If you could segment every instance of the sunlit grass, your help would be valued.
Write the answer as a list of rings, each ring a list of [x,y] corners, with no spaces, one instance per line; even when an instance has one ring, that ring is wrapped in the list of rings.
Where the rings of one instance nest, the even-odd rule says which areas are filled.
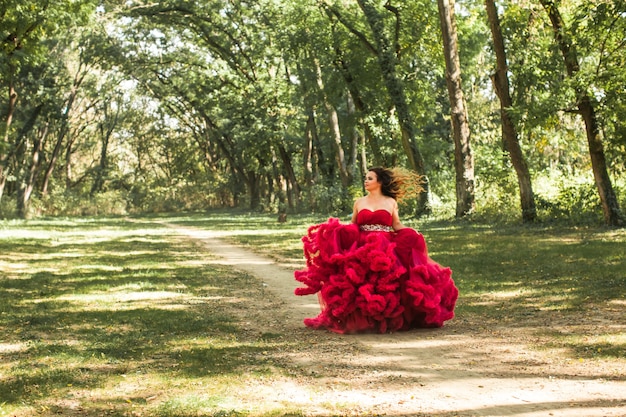
[[[440,263],[452,267],[454,280],[461,291],[456,313],[458,319],[495,326],[535,327],[539,330],[551,321],[547,315],[557,313],[559,322],[573,322],[585,327],[585,331],[594,326],[592,317],[616,323],[615,327],[602,327],[608,332],[599,336],[609,341],[600,348],[603,355],[626,359],[626,346],[618,340],[624,335],[626,323],[622,312],[626,295],[626,230],[585,227],[554,228],[547,226],[496,226],[465,224],[420,223],[410,220],[404,223],[416,228],[425,235],[431,257]],[[230,236],[231,240],[291,265],[303,266],[301,238],[307,227],[326,218],[296,217],[275,236],[255,233],[253,222]],[[594,351],[587,339],[570,340],[555,334],[550,345],[564,347],[572,356]]]
[[[272,353],[286,348],[280,333],[274,337],[243,330],[241,314],[252,302],[268,306],[272,300],[258,300],[257,287],[252,278],[214,264],[210,255],[189,241],[181,241],[164,225],[142,221],[126,222],[118,219],[86,221],[57,221],[3,225],[0,237],[0,347],[0,415],[20,416],[37,414],[126,415],[210,415],[221,410],[220,395],[249,379],[261,378],[276,372]],[[234,413],[245,412],[236,398],[230,398]]]
[[[326,216],[289,216],[287,223],[279,223],[274,216],[220,213],[121,219],[60,219],[0,222],[0,416],[63,415],[106,416],[240,416],[303,415],[294,397],[272,398],[274,387],[281,383],[305,398],[314,395],[307,387],[293,383],[305,372],[287,360],[305,350],[316,351],[322,343],[334,352],[346,353],[353,348],[349,340],[314,331],[285,332],[278,326],[272,327],[279,301],[260,294],[257,280],[216,263],[207,249],[176,235],[168,223],[214,233],[265,254],[294,269],[304,266],[301,238],[311,224],[326,220]],[[430,223],[406,222],[425,234],[432,258],[451,267],[461,293],[456,318],[462,326],[506,326],[535,331],[537,348],[560,350],[568,360],[623,360],[626,355],[623,315],[626,287],[625,230],[525,227],[494,228],[483,225]],[[327,408],[341,410],[341,404],[328,404]],[[589,330],[602,321],[601,332]]]

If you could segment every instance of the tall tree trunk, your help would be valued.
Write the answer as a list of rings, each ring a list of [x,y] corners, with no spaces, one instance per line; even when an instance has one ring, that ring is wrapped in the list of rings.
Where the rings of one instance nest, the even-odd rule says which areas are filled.
[[[350,93],[348,91],[347,98],[347,110],[350,121],[350,137],[349,156],[347,166],[347,170],[352,181],[360,176],[357,172],[357,163],[358,151],[361,135],[357,127],[361,118],[358,116],[354,102]]]
[[[295,201],[297,205],[300,201],[300,189],[294,169],[289,154],[282,143],[278,145],[280,157],[281,157],[284,169],[285,175],[287,179],[288,183],[287,190],[287,196],[289,204],[289,208],[293,210],[296,208],[294,204]]]
[[[48,187],[50,178],[57,160],[62,148],[63,141],[69,129],[69,115],[71,111],[80,85],[86,74],[86,70],[81,76],[77,74],[74,78],[74,82],[67,101],[65,104],[65,109],[61,117],[61,121],[55,145],[44,175],[41,191],[42,195],[46,195],[48,191]]]
[[[75,140],[70,138],[67,144],[65,151],[64,171],[65,179],[65,190],[68,191],[72,188],[72,179],[73,175],[72,166],[72,155],[74,151],[73,146]]]
[[[509,111],[513,104],[510,92],[510,87],[508,75],[508,66],[503,36],[501,31],[500,22],[494,0],[485,0],[486,9],[492,35],[496,60],[496,71],[492,78],[492,82],[500,101],[502,132],[502,137],[505,149],[509,154],[512,164],[516,172],[518,181],[522,214],[522,221],[526,223],[535,221],[537,216],[534,195],[529,170],[522,152],[515,125]]]
[[[363,115],[368,115],[368,108],[362,97],[361,93],[349,68],[348,64],[343,58],[342,52],[336,49],[338,57],[336,64],[346,83],[350,96],[350,103],[354,106],[355,114],[355,129],[360,124],[363,129],[363,134],[360,141],[369,143],[372,151],[374,155],[374,159],[378,165],[386,165],[381,149],[381,145],[376,137],[372,132],[370,124],[363,121]],[[361,169],[359,169],[359,174],[364,174]],[[361,160],[366,161],[362,154]],[[353,152],[358,152],[358,150],[353,150]]]
[[[14,66],[9,62],[10,73],[8,76],[9,81],[8,96],[8,102],[7,111],[3,122],[0,126],[2,129],[0,134],[2,141],[0,144],[0,203],[4,194],[4,190],[6,183],[7,175],[6,171],[10,162],[9,153],[11,147],[9,141],[9,133],[15,111],[18,95],[14,87],[13,78]]]
[[[364,177],[367,173],[369,169],[369,164],[366,151],[366,139],[367,135],[366,134],[360,139],[362,140],[360,148],[361,149],[359,157],[360,162],[359,171],[362,177]]]
[[[599,194],[602,206],[605,224],[611,226],[624,226],[625,222],[620,210],[618,201],[609,176],[598,122],[593,104],[587,90],[580,86],[576,90],[578,99],[577,106],[586,126],[586,133],[594,178]],[[552,25],[556,42],[562,53],[568,77],[573,77],[580,69],[576,50],[566,30],[564,22],[556,4],[550,0],[540,0],[549,17]]]
[[[393,104],[397,112],[401,133],[403,147],[411,168],[425,178],[424,187],[426,191],[418,196],[417,215],[430,213],[429,197],[430,193],[423,159],[417,145],[412,118],[410,114],[403,86],[396,73],[397,60],[394,49],[385,32],[383,19],[372,0],[357,0],[359,5],[363,12],[370,27],[376,43],[377,56],[385,84]]]
[[[339,21],[360,40],[363,45],[376,56],[378,53],[375,48],[367,40],[367,38],[347,21],[337,9],[326,4],[321,5],[332,23],[334,46],[336,58],[334,61],[335,65],[342,76],[345,82],[358,116],[357,115],[358,122],[355,122],[355,127],[360,124],[363,129],[363,135],[360,140],[369,143],[371,151],[374,155],[375,164],[380,165],[387,165],[381,150],[381,145],[377,137],[372,132],[370,124],[363,121],[363,115],[369,114],[369,110],[361,95],[360,90],[350,69],[349,63],[345,60],[345,55],[338,41],[337,43],[338,36],[335,32],[335,18]],[[358,172],[363,175],[367,172],[367,158],[365,158],[365,150],[362,145],[360,154],[361,166]]]
[[[44,139],[47,135],[48,131],[48,124],[46,123],[43,132],[35,136],[30,156],[26,157],[29,150],[29,142],[28,138],[33,131],[37,120],[42,112],[44,105],[40,104],[31,111],[29,117],[25,122],[16,137],[15,142],[15,157],[18,173],[17,177],[18,181],[16,207],[18,216],[22,218],[27,218],[30,197],[34,184],[36,173],[40,165],[40,155]]]
[[[331,132],[333,146],[335,151],[335,158],[339,172],[342,185],[346,188],[350,183],[351,179],[347,169],[347,166],[345,158],[345,152],[343,148],[338,116],[335,108],[330,101],[325,91],[321,70],[319,63],[315,59],[316,77],[318,87],[323,97],[324,106],[327,113],[329,128]]]
[[[316,127],[315,128],[314,110],[310,108],[305,128],[305,144],[303,148],[303,165],[306,189],[309,190],[313,184],[313,159],[314,155],[313,148],[313,139]]]
[[[372,134],[370,124],[363,121],[363,115],[367,115],[369,111],[354,77],[341,46],[336,41],[338,37],[335,32],[334,17],[341,18],[340,14],[335,10],[327,6],[323,7],[332,23],[332,27],[333,33],[334,47],[336,58],[333,62],[345,81],[349,94],[349,108],[354,118],[353,140],[357,140],[357,143],[352,145],[358,146],[359,140],[368,142],[373,153],[375,161],[380,165],[386,165],[382,154],[380,144],[376,136]],[[351,166],[351,174],[361,176],[364,168],[359,167],[357,175],[356,160],[359,157],[357,148],[352,147],[350,160]],[[363,129],[363,135],[359,134],[357,126],[361,125]],[[366,164],[366,159],[361,155],[362,165]],[[365,154],[363,148],[361,153]]]
[[[265,181],[267,184],[267,193],[265,191],[266,209],[271,207],[274,202],[278,201],[278,212],[280,213],[286,210],[287,205],[285,203],[287,196],[284,177],[281,175],[278,164],[278,160],[275,155],[275,151],[272,147],[271,153],[272,151],[271,173],[267,172],[265,175]]]
[[[103,189],[104,183],[108,169],[108,145],[109,147],[111,137],[118,123],[121,110],[121,103],[118,101],[114,114],[110,114],[111,107],[110,100],[104,103],[103,112],[105,117],[100,125],[100,130],[102,143],[100,161],[90,193],[92,197]]]
[[[57,140],[50,158],[48,165],[44,174],[41,190],[41,195],[47,195],[48,191],[49,182],[55,165],[62,148],[62,142],[65,135],[66,130],[62,127],[57,136]]]
[[[90,191],[90,196],[92,197],[103,190],[104,182],[107,173],[108,163],[108,148],[110,140],[110,134],[108,130],[105,131],[104,127],[101,123],[100,127],[101,137],[101,149],[99,163],[95,173],[95,177]]]
[[[454,0],[438,0],[438,4],[446,68],[446,80],[451,108],[451,120],[455,149],[456,195],[456,217],[460,218],[474,211],[475,203],[474,163],[470,140],[471,136],[466,105],[461,83],[461,74],[460,61],[458,53],[458,42],[454,10]]]
[[[41,161],[40,157],[45,139],[48,133],[49,125],[47,122],[42,131],[37,135],[38,137],[34,140],[32,150],[28,162],[28,166],[24,165],[24,172],[17,191],[17,213],[20,218],[27,218],[30,206],[30,199],[33,191],[37,173],[41,165]]]
[[[249,210],[256,210],[260,207],[261,203],[260,183],[261,177],[254,171],[247,170],[245,174],[246,186],[247,184],[249,199]]]

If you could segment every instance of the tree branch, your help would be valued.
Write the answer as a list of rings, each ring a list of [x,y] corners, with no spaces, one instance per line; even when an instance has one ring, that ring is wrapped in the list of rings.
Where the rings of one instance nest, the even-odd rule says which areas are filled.
[[[324,2],[320,2],[320,5],[326,13],[332,22],[333,16],[347,28],[349,32],[355,35],[361,42],[373,55],[378,56],[378,51],[367,38],[364,33],[355,28],[351,23],[346,20],[338,10]]]
[[[388,0],[384,7],[395,15],[395,26],[394,43],[395,55],[399,58],[401,54],[401,48],[399,40],[400,35],[401,21],[399,10],[397,7],[391,5],[390,1]]]

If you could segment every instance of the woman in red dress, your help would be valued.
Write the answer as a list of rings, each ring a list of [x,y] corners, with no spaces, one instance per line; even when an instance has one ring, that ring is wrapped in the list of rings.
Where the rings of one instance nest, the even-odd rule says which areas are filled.
[[[429,258],[424,237],[413,229],[404,226],[399,219],[397,202],[405,196],[412,177],[402,171],[376,167],[369,170],[363,183],[368,195],[355,200],[351,224],[341,224],[339,219],[331,218],[325,223],[311,226],[303,239],[306,268],[295,272],[295,279],[304,285],[294,291],[296,295],[318,294],[321,312],[317,317],[304,319],[304,323],[309,327],[341,333],[374,332],[382,333],[428,327],[441,327],[444,322],[453,318],[458,291],[451,277],[451,268],[443,267]]]

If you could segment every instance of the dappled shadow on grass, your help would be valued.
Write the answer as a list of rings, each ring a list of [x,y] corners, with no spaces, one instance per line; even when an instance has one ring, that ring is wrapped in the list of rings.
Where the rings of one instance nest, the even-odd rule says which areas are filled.
[[[365,415],[383,415],[387,417],[467,417],[481,415],[495,416],[500,415],[522,415],[535,412],[538,410],[572,412],[572,410],[589,410],[615,406],[615,402],[604,400],[571,403],[566,401],[561,402],[557,401],[516,405],[504,404],[491,407],[484,407],[473,409],[465,409],[453,412],[418,412],[402,413],[384,412],[384,414],[362,414]],[[127,412],[122,410],[115,410],[115,403],[120,408],[127,408],[129,400],[137,404],[146,403],[144,398],[129,399],[124,397],[109,400],[109,402],[99,405],[99,415],[115,416],[128,416]],[[251,415],[247,412],[239,412],[235,410],[221,410],[214,413],[194,414],[206,417],[241,417]],[[56,406],[50,409],[55,415],[71,415],[77,411],[74,407],[67,406]],[[297,412],[289,412],[283,413],[278,410],[266,415],[276,417],[303,417],[309,414]],[[335,417],[347,414],[339,413],[325,413],[316,412],[315,417]],[[182,417],[190,415],[184,412],[170,412],[169,410],[161,415],[173,417],[178,416]]]
[[[451,266],[461,294],[456,313],[470,322],[479,322],[485,327],[525,328],[533,331],[537,337],[536,347],[547,349],[561,349],[562,353],[574,359],[611,358],[626,359],[626,342],[623,337],[626,327],[623,315],[623,301],[626,297],[626,256],[623,251],[626,241],[626,232],[622,230],[578,228],[571,228],[555,230],[536,227],[520,227],[504,229],[473,230],[465,227],[460,229],[427,231],[435,259]]]
[[[623,317],[626,295],[626,256],[622,248],[626,245],[626,231],[602,228],[565,228],[557,229],[538,226],[515,226],[461,225],[436,223],[423,225],[420,229],[427,241],[431,257],[440,264],[452,267],[454,280],[461,291],[456,311],[457,318],[470,323],[479,323],[486,327],[501,327],[529,329],[548,339],[549,331],[558,338],[556,345],[574,358],[626,358],[626,348],[623,337],[625,323]],[[273,258],[279,262],[301,260],[295,268],[305,267],[302,252],[301,233],[287,230],[277,238],[272,235],[258,234],[248,225],[249,233],[232,236],[230,240]],[[566,336],[567,332],[601,334],[600,338],[574,338]]]
[[[278,222],[278,215],[246,212],[238,212],[234,210],[216,210],[205,213],[199,213],[187,214],[179,216],[170,214],[150,215],[134,217],[132,221],[139,222],[144,221],[148,223],[159,222],[174,224],[185,227],[192,227],[210,230],[221,231],[231,231],[235,232],[245,230],[278,230],[301,229],[315,222],[327,220],[328,216],[312,215],[288,214],[286,222]]]
[[[250,277],[211,263],[210,256],[187,242],[179,242],[165,231],[143,234],[143,225],[135,236],[122,226],[119,237],[115,230],[83,231],[67,226],[67,235],[58,231],[41,230],[40,236],[15,237],[0,240],[0,266],[4,279],[0,279],[0,353],[2,357],[0,385],[0,404],[45,404],[48,397],[61,398],[77,390],[105,390],[129,375],[144,374],[148,385],[159,385],[160,378],[178,380],[268,372],[264,357],[282,343],[242,332],[239,314],[248,310],[251,303],[258,303],[259,284]]]
[[[603,230],[583,232],[575,230],[552,231],[549,235],[541,230],[527,230],[520,228],[515,233],[509,232],[459,230],[428,232],[431,239],[431,254],[440,262],[451,266],[462,296],[470,297],[476,303],[492,301],[506,303],[508,310],[522,307],[519,311],[536,308],[542,309],[575,310],[587,305],[622,299],[626,296],[626,256],[621,249],[626,241],[626,232],[612,236]]]
[[[570,358],[608,359],[624,357],[624,345],[620,341],[577,337],[581,324],[591,329],[598,315],[609,322],[622,306],[611,302],[624,299],[624,257],[615,241],[624,242],[624,234],[613,237],[603,232],[575,231],[546,232],[523,228],[499,231],[484,227],[423,227],[434,260],[451,267],[461,292],[456,317],[442,329],[417,330],[400,334],[370,336],[397,346],[388,350],[395,355],[382,363],[353,345],[360,336],[342,336],[306,329],[285,329],[276,301],[260,293],[258,280],[215,264],[202,247],[177,240],[165,226],[150,227],[152,220],[135,219],[131,226],[114,223],[97,227],[63,226],[63,230],[42,230],[41,236],[0,239],[0,266],[7,279],[0,279],[0,353],[1,357],[0,402],[20,408],[20,404],[49,406],[51,414],[128,415],[132,404],[150,415],[177,415],[149,407],[159,392],[172,399],[186,391],[198,392],[194,381],[240,383],[241,378],[282,377],[315,382],[318,377],[339,381],[353,378],[372,393],[400,380],[417,387],[443,377],[463,383],[478,378],[525,379],[542,378],[551,364],[498,347],[498,338],[508,338],[500,329],[518,329],[537,333],[543,347],[563,350]],[[238,227],[251,233],[238,234],[249,247],[264,248],[276,257],[293,258],[300,243],[299,232],[274,230],[272,234],[254,234],[254,218],[240,220]],[[552,373],[558,379],[582,379],[575,369],[564,368]],[[593,378],[624,380],[623,373],[594,371]],[[485,375],[483,369],[496,360],[503,365],[497,374]],[[212,227],[208,220],[196,217],[180,224]],[[546,409],[565,409],[565,403],[531,403]],[[580,403],[578,408],[610,406],[609,401]],[[435,350],[438,356],[435,364],[421,356]],[[517,406],[520,412],[532,411],[531,404]],[[496,404],[490,410],[495,412],[510,406]],[[484,409],[462,409],[468,416]],[[197,410],[202,406],[192,404],[182,410]],[[587,323],[572,320],[583,316]],[[76,402],[87,408],[77,411]],[[216,218],[216,228],[224,219]],[[455,413],[427,414],[445,416]]]
[[[524,310],[528,304],[539,308],[576,309],[585,304],[626,299],[626,257],[622,248],[626,243],[626,231],[601,228],[572,227],[559,229],[537,226],[497,226],[465,224],[444,224],[440,223],[422,224],[418,229],[425,236],[431,256],[435,261],[452,268],[455,280],[461,291],[461,296],[476,297],[476,305],[483,298],[488,299],[492,295],[511,302],[512,308],[516,300],[529,300],[520,304]],[[265,224],[258,224],[259,218],[269,218],[261,215],[255,216],[248,215],[222,219],[237,225],[239,233],[227,236],[230,240],[276,259],[299,259],[304,267],[301,241],[302,229],[311,225],[313,221],[325,221],[323,217],[300,217],[295,231],[288,225],[278,225],[283,231],[270,234],[260,233],[259,229],[266,229]],[[220,218],[198,214],[192,225],[220,231]],[[172,223],[185,223],[174,219]]]
[[[420,230],[425,236],[431,257],[441,264],[452,268],[455,281],[460,290],[462,305],[496,318],[502,318],[502,307],[513,316],[534,314],[537,309],[566,310],[577,310],[585,306],[626,299],[626,257],[622,248],[626,243],[626,232],[603,229],[580,229],[575,228],[555,230],[549,229],[520,227],[496,228],[483,225],[447,226],[437,224],[434,228],[426,225]],[[247,224],[248,234],[232,235],[231,240],[276,259],[300,259],[302,268],[304,264],[300,231],[288,231],[274,235],[256,233],[252,224]]]

